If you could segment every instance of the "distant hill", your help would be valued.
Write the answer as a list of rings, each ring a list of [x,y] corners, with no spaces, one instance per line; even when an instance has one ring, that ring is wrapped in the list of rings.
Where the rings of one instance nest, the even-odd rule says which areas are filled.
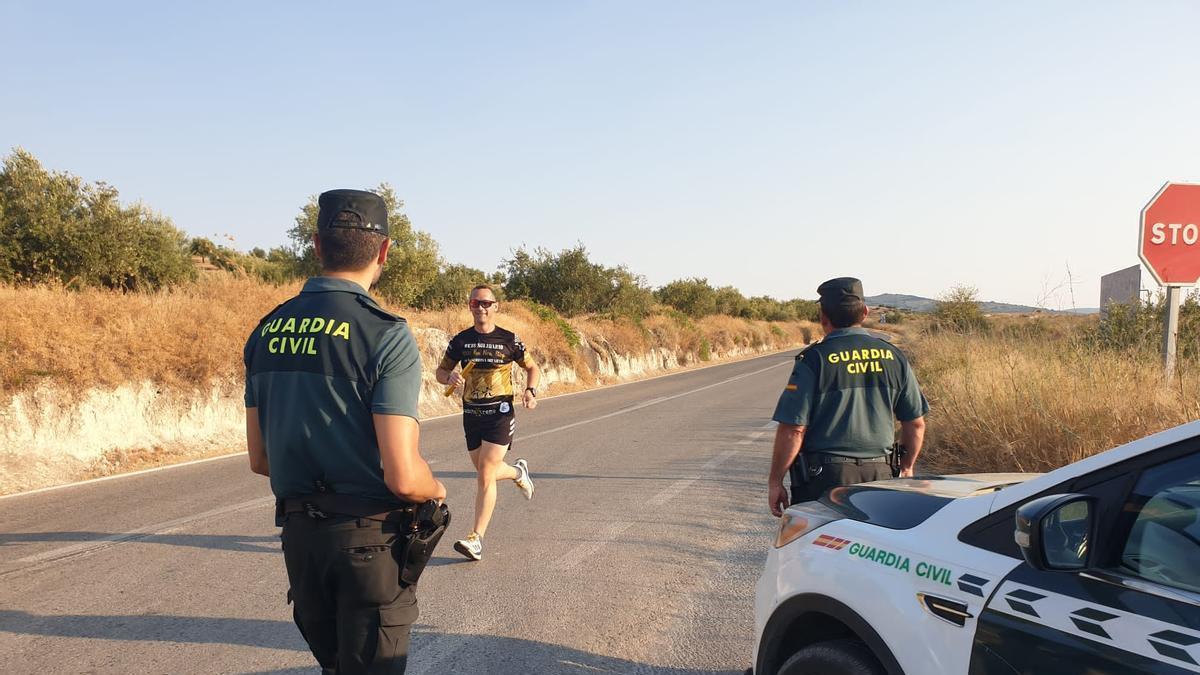
[[[916,312],[932,312],[936,308],[937,300],[913,295],[886,293],[878,295],[865,297],[865,301],[871,306],[884,306]],[[979,303],[982,311],[989,314],[1018,313],[1030,313],[1038,311],[1057,311],[1022,305],[989,301],[983,301]],[[1098,312],[1097,308],[1079,308],[1072,310],[1063,310],[1068,313],[1087,314]]]

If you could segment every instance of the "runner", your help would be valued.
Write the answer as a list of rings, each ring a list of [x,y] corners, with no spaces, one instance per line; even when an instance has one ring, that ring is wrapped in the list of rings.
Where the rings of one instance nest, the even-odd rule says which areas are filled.
[[[482,539],[492,516],[496,500],[496,481],[512,479],[528,500],[532,498],[534,488],[526,461],[519,458],[513,466],[505,463],[504,458],[512,443],[515,427],[513,363],[526,370],[527,382],[522,398],[523,405],[530,410],[537,406],[536,389],[539,379],[539,369],[526,353],[525,347],[515,334],[496,325],[495,318],[499,311],[499,304],[491,286],[481,285],[471,289],[469,304],[475,325],[452,338],[436,374],[438,383],[462,388],[463,404],[463,423],[469,455],[477,471],[477,487],[474,530],[465,538],[456,542],[453,548],[468,558],[478,561],[482,556]],[[455,368],[458,364],[465,368],[473,364],[465,379]]]

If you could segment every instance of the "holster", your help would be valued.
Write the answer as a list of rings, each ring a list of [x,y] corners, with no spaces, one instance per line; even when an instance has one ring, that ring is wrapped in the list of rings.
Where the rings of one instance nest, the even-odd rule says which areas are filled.
[[[902,444],[898,442],[893,444],[887,455],[888,463],[893,477],[899,477],[902,464],[901,460],[907,453],[907,448]]]
[[[451,521],[451,515],[447,505],[430,500],[418,506],[411,530],[407,534],[403,545],[396,551],[397,561],[401,566],[400,579],[401,583],[408,586],[415,585],[433,554],[436,547]]]

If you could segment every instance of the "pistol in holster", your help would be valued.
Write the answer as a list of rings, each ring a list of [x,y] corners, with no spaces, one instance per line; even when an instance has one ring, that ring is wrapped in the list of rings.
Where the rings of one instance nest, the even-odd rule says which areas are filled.
[[[908,452],[906,447],[902,444],[898,442],[893,444],[888,453],[888,463],[893,477],[899,477],[901,472],[902,463],[902,459]]]
[[[822,473],[823,467],[819,462],[811,462],[802,450],[797,456],[793,464],[793,482],[808,483],[815,477]]]
[[[433,554],[436,547],[451,521],[450,511],[444,503],[440,504],[433,500],[428,500],[418,506],[411,522],[411,528],[406,534],[405,539],[398,556],[398,561],[401,567],[400,580],[405,585],[415,585]]]

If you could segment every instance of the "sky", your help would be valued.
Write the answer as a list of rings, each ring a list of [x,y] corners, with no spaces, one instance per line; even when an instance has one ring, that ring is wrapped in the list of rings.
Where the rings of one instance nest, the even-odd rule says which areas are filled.
[[[1100,276],[1136,263],[1139,211],[1166,180],[1200,182],[1200,1],[929,2],[618,2],[308,3],[12,2],[0,6],[6,39],[0,45],[0,154],[22,146],[50,168],[116,186],[125,202],[143,201],[190,235],[213,237],[242,250],[287,244],[286,232],[307,198],[329,188],[393,185],[415,227],[433,235],[446,259],[492,272],[518,246],[559,250],[582,242],[596,263],[627,266],[655,287],[678,278],[701,277],[752,295],[815,298],[818,283],[834,276],[859,276],[868,294],[905,293],[936,298],[958,284],[977,287],[980,298],[1060,309],[1097,306]]]

